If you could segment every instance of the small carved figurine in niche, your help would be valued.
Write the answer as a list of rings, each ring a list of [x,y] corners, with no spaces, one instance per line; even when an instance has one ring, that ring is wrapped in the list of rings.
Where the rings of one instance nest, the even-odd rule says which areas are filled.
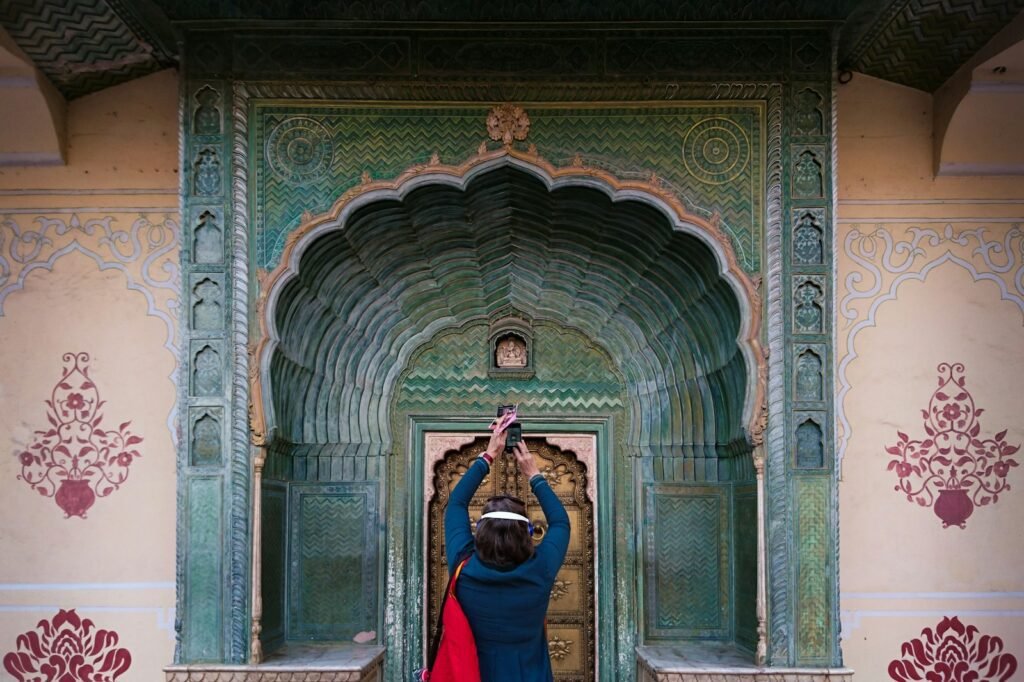
[[[796,110],[794,118],[796,131],[803,135],[815,135],[823,133],[823,117],[818,106],[822,97],[808,88],[801,91],[796,97]]]
[[[216,105],[219,97],[216,91],[208,85],[200,89],[195,95],[198,105],[194,117],[194,133],[202,135],[220,134],[221,130],[220,112]]]
[[[194,232],[193,248],[194,262],[203,264],[216,263],[220,262],[222,255],[221,229],[216,220],[215,216],[207,210],[201,214],[198,224]]]
[[[197,330],[215,330],[221,328],[221,306],[218,300],[220,293],[220,286],[211,279],[207,278],[199,282],[194,289],[195,302],[193,306],[193,328]]]
[[[194,166],[194,189],[196,195],[207,196],[214,196],[219,194],[221,189],[221,183],[220,162],[214,150],[210,149],[203,149],[199,154]]]
[[[822,166],[812,151],[806,150],[799,155],[795,168],[794,181],[795,193],[800,196],[811,197],[819,197],[823,196]]]
[[[499,340],[496,350],[496,366],[499,368],[519,368],[526,367],[527,363],[527,348],[525,342],[517,336],[511,334]]]

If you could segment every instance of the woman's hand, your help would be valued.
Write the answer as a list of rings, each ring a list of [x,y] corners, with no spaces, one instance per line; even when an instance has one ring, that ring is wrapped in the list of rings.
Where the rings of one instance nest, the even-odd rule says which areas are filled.
[[[496,427],[498,423],[497,420],[492,425],[492,431],[486,452],[490,456],[492,460],[496,459],[504,450],[507,437],[506,430],[497,431]]]
[[[519,441],[514,448],[514,455],[522,473],[528,480],[534,476],[540,473],[537,464],[532,455],[527,448],[524,441]]]

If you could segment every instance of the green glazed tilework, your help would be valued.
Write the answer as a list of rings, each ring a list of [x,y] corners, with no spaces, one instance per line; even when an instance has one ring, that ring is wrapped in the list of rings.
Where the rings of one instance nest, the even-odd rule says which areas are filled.
[[[358,483],[336,484],[294,484],[289,488],[290,532],[289,597],[287,635],[289,639],[347,641],[361,631],[376,630],[378,565],[377,560],[378,546],[375,485]]]
[[[660,484],[648,486],[647,503],[645,564],[646,576],[645,595],[648,639],[695,638],[726,639],[730,632],[729,615],[729,494],[725,487]]]
[[[524,415],[575,413],[596,414],[620,413],[624,407],[624,389],[606,356],[587,342],[582,335],[547,324],[537,324],[534,345],[536,375],[529,379],[488,379],[488,325],[482,322],[441,336],[415,358],[398,391],[397,407],[402,412],[437,413],[490,414],[498,400],[520,401]]]
[[[830,654],[832,633],[831,620],[830,588],[832,567],[830,530],[827,522],[828,514],[830,480],[826,477],[808,477],[796,477],[794,484],[796,507],[797,556],[796,600],[796,647],[798,663],[803,665],[826,662]]]
[[[714,106],[703,104],[663,106],[583,107],[524,105],[532,121],[527,142],[536,145],[540,155],[557,165],[568,165],[578,152],[586,162],[626,179],[647,179],[653,172],[696,213],[708,217],[717,211],[743,268],[752,272],[759,271],[764,207],[764,118],[761,104],[724,103]],[[253,117],[256,248],[258,267],[271,270],[278,263],[287,235],[297,227],[304,211],[324,213],[341,194],[359,183],[364,172],[375,178],[393,178],[411,165],[427,162],[435,152],[444,163],[459,164],[476,153],[480,143],[487,140],[486,106],[432,107],[359,107],[349,106],[291,107],[273,103],[256,103]]]
[[[221,479],[217,477],[197,477],[189,480],[187,493],[188,505],[188,534],[190,551],[186,564],[186,583],[188,587],[184,617],[186,638],[183,642],[184,655],[191,661],[218,661],[222,655],[221,619],[223,594],[222,583],[223,555],[221,544],[223,529],[221,503]]]

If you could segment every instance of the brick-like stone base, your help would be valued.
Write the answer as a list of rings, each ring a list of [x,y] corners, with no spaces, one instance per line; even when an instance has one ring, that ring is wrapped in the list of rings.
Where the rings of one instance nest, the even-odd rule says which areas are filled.
[[[709,645],[705,653],[700,647],[681,649],[669,646],[637,647],[637,682],[853,682],[853,671],[845,668],[839,669],[818,668],[814,669],[760,668],[751,663],[737,662],[731,654]]]
[[[257,665],[198,664],[186,665],[173,665],[165,668],[165,682],[381,682],[384,647],[353,647],[332,651],[329,656],[332,660],[328,663],[323,660],[324,656],[310,657],[308,651],[296,660],[280,659]]]

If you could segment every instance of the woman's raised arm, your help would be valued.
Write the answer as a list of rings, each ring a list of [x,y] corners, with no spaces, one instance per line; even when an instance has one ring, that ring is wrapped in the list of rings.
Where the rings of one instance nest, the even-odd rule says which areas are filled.
[[[454,569],[456,561],[473,549],[473,539],[468,508],[474,494],[489,470],[489,462],[504,449],[506,435],[503,431],[492,433],[486,452],[472,464],[452,492],[444,516],[446,558],[450,572]]]

